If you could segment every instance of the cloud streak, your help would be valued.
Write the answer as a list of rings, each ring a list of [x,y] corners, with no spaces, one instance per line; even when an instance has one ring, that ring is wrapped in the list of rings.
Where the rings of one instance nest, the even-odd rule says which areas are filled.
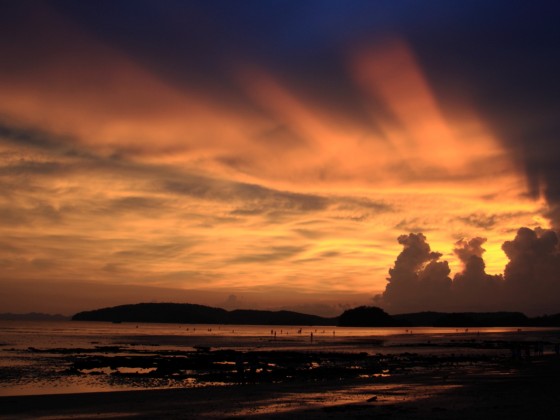
[[[558,29],[550,11],[507,3],[471,2],[459,5],[439,1],[421,6],[407,0],[381,6],[375,2],[282,2],[282,7],[258,2],[139,2],[132,10],[127,2],[21,1],[0,4],[0,91],[0,235],[9,246],[0,248],[0,263],[12,278],[22,282],[87,280],[96,285],[121,284],[220,291],[229,295],[253,292],[286,299],[277,306],[291,306],[290,297],[300,291],[312,304],[344,296],[356,303],[384,290],[387,270],[402,246],[408,250],[392,269],[388,298],[395,306],[408,281],[424,301],[454,294],[456,277],[466,290],[493,283],[495,275],[518,265],[501,247],[521,225],[535,232],[556,226],[558,149],[556,145],[558,96],[553,94],[558,83],[554,36]],[[394,238],[411,231],[429,233],[430,245],[421,236],[404,235],[400,244]],[[483,238],[486,243],[456,242],[461,238]],[[502,290],[503,304],[516,301]],[[546,273],[541,260],[530,263]],[[274,267],[265,274],[262,265]]]

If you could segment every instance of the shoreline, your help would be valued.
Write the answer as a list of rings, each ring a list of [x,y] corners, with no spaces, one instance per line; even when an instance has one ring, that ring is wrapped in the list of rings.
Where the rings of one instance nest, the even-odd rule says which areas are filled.
[[[544,329],[522,331],[500,330],[467,333],[458,330],[436,329],[417,334],[380,335],[388,331],[349,331],[345,334],[316,334],[312,343],[309,336],[292,334],[274,339],[270,329],[249,327],[234,336],[207,328],[194,331],[140,327],[95,325],[88,330],[60,329],[43,330],[32,328],[14,332],[0,349],[2,386],[14,394],[0,396],[0,419],[129,418],[306,418],[358,418],[381,417],[427,419],[492,417],[509,419],[533,418],[535,413],[544,416],[559,410],[560,357],[556,352],[560,331]],[[34,386],[48,392],[32,395]]]
[[[520,419],[542,414],[548,417],[560,408],[560,400],[557,396],[560,390],[560,359],[553,355],[545,355],[530,361],[514,363],[507,361],[491,364],[481,362],[470,364],[424,364],[405,372],[371,378],[347,378],[340,380],[306,381],[297,379],[289,382],[167,389],[0,397],[0,419],[42,418],[153,418],[157,417],[176,418],[286,418],[303,417],[307,419],[322,418],[348,418],[379,415],[390,415],[394,418],[424,419],[490,417]]]

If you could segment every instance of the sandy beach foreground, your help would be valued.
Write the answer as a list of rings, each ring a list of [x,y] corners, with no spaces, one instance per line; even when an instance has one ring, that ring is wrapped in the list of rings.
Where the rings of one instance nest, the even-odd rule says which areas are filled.
[[[310,382],[300,381],[281,383],[251,384],[178,389],[47,395],[0,397],[0,419],[38,418],[42,419],[87,418],[167,418],[171,419],[196,418],[357,418],[381,417],[417,419],[444,419],[498,418],[503,419],[555,418],[560,409],[560,359],[554,355],[546,355],[536,359],[520,362],[431,365],[388,376]]]

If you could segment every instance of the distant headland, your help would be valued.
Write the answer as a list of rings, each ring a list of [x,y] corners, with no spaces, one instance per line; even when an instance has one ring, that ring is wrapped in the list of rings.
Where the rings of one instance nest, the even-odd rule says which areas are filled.
[[[380,308],[363,306],[347,310],[337,317],[329,318],[289,311],[241,310],[228,310],[201,305],[184,303],[139,303],[79,312],[71,318],[76,321],[131,322],[157,323],[270,325],[302,325],[360,327],[485,327],[560,326],[560,314],[530,318],[520,312],[487,312],[483,313],[471,312],[452,313],[436,312],[422,312],[406,314],[390,315]]]

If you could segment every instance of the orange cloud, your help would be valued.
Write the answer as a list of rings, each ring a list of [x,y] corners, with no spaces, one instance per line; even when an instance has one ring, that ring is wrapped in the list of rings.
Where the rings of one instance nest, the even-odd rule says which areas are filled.
[[[450,174],[463,172],[466,166],[478,159],[490,157],[499,157],[502,152],[489,132],[485,131],[481,122],[476,119],[473,114],[461,116],[461,120],[451,123],[440,109],[440,105],[437,100],[411,50],[402,39],[394,38],[369,48],[362,49],[355,53],[352,59],[351,67],[357,83],[386,111],[385,115],[377,115],[376,119],[382,130],[383,136],[392,146],[399,159],[416,171],[429,170],[433,168],[441,168]]]
[[[474,110],[465,110],[451,118],[443,112],[411,50],[401,40],[357,52],[350,62],[348,75],[357,85],[356,101],[381,104],[371,114],[370,126],[346,120],[264,68],[239,69],[238,85],[248,98],[234,107],[220,97],[187,84],[177,87],[122,52],[109,46],[66,19],[44,11],[32,19],[36,32],[20,40],[24,55],[11,72],[0,69],[1,111],[0,152],[0,216],[9,222],[1,226],[0,268],[12,279],[84,279],[100,283],[140,284],[231,293],[248,292],[286,298],[297,291],[310,299],[343,296],[371,296],[383,290],[388,270],[400,250],[395,238],[409,230],[429,231],[430,243],[448,259],[453,272],[459,265],[451,249],[460,237],[487,236],[487,272],[498,273],[507,261],[500,248],[513,226],[538,224],[539,204],[523,198],[524,183]]]

